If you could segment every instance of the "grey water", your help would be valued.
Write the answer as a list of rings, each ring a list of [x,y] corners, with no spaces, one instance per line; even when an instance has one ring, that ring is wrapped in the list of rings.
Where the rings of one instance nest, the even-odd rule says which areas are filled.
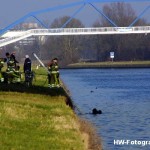
[[[77,114],[91,122],[96,128],[98,134],[102,140],[104,150],[150,150],[150,144],[143,144],[139,141],[150,141],[150,69],[68,69],[60,70],[61,78],[66,85],[70,92],[73,100],[75,104],[82,113],[82,116],[78,111]],[[94,115],[90,114],[93,108],[101,109],[103,113],[99,115]],[[130,140],[132,143],[126,143],[118,145],[114,143],[114,140]],[[135,139],[138,143],[134,144]]]

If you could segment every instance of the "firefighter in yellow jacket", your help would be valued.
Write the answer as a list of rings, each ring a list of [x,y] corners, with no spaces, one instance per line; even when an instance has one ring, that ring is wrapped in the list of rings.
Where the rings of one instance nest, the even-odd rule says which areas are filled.
[[[50,74],[48,74],[48,86],[52,88],[55,87],[60,87],[59,77],[59,73],[58,60],[57,58],[54,58],[48,66],[48,71],[49,69]]]
[[[16,63],[18,63],[18,60],[17,62],[15,58],[12,54],[11,56],[7,51],[6,55],[7,69],[6,71],[8,83],[16,82],[20,82],[21,81],[20,77],[21,78],[19,70],[19,66],[16,66]]]
[[[0,58],[0,82],[4,82],[4,78],[2,73],[2,69],[4,65],[4,59],[2,58]]]

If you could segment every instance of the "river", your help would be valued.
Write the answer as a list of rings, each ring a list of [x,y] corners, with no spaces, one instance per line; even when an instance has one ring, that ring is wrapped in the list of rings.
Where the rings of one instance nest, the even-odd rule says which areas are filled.
[[[68,69],[64,70],[60,70],[61,78],[66,85],[70,92],[73,100],[75,104],[82,113],[82,115],[77,112],[80,116],[90,121],[96,128],[98,133],[102,139],[103,145],[104,150],[141,150],[150,150],[150,146],[143,141],[150,141],[150,69]],[[103,113],[99,115],[94,115],[90,114],[93,108],[101,109]],[[122,140],[123,143],[119,145],[117,144],[118,140]]]

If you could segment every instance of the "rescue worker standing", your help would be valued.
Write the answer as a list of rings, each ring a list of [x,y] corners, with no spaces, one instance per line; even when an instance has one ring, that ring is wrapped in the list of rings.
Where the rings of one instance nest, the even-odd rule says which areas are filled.
[[[7,69],[7,71],[14,71],[16,66],[15,61],[13,57],[11,57],[11,56],[7,51],[6,55]]]
[[[48,73],[48,86],[53,88],[54,87],[60,87],[59,76],[59,72],[58,68],[59,70],[58,63],[58,59],[56,58],[54,58],[51,62],[48,67],[48,69],[50,73],[49,75]]]
[[[7,69],[6,71],[8,83],[14,82],[12,81],[14,80],[16,82],[20,82],[20,77],[21,79],[19,71],[19,66],[16,66],[16,63],[18,63],[18,60],[17,62],[14,55],[10,55],[7,51],[6,55]]]
[[[24,67],[24,73],[27,71],[31,72],[31,65],[32,63],[30,57],[29,59],[29,55],[26,55],[25,58],[24,65],[23,69]]]
[[[25,58],[23,69],[24,69],[25,77],[25,82],[27,86],[32,86],[33,74],[31,67],[32,63],[30,57],[29,59],[29,55],[26,55]]]
[[[0,58],[0,82],[4,82],[4,78],[2,74],[2,69],[4,65],[4,59],[2,58]]]
[[[16,60],[15,53],[14,51],[10,56],[14,61],[16,69],[17,67],[16,63],[20,63]]]

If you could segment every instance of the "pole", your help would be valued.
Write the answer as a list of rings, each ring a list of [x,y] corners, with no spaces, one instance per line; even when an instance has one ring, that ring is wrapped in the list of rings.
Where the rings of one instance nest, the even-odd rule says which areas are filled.
[[[50,73],[44,64],[34,52],[33,54],[34,56],[38,61],[44,68],[48,73],[49,75]]]

